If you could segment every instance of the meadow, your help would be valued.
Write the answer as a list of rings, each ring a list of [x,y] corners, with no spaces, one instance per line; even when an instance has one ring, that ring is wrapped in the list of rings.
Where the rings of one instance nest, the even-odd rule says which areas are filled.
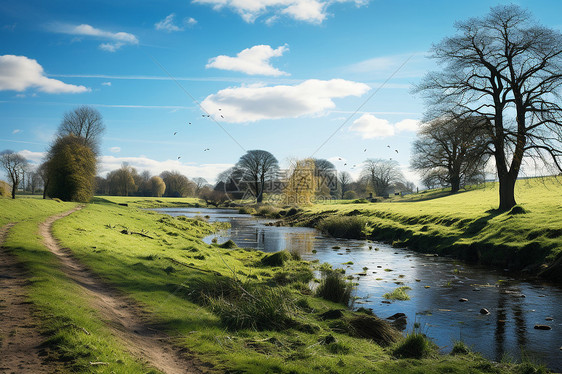
[[[54,224],[54,235],[73,255],[106,283],[129,297],[144,310],[152,323],[168,333],[174,345],[187,349],[200,365],[202,372],[311,373],[328,372],[349,373],[361,370],[372,372],[472,372],[476,373],[521,372],[531,364],[493,363],[469,351],[462,354],[442,355],[428,342],[409,355],[412,338],[404,340],[385,322],[366,312],[353,312],[345,306],[317,297],[309,284],[322,283],[322,278],[312,282],[313,270],[330,272],[325,265],[305,262],[291,254],[267,255],[261,252],[238,248],[229,243],[207,245],[199,239],[217,229],[203,219],[174,218],[134,207],[146,207],[151,203],[138,198],[95,198],[91,204]],[[48,361],[60,363],[67,372],[120,373],[159,372],[130,354],[110,331],[87,295],[61,271],[56,259],[43,245],[36,226],[48,216],[72,208],[76,204],[36,199],[0,199],[3,223],[16,222],[4,244],[5,248],[19,259],[29,272],[29,298],[38,321],[38,327],[44,335]],[[330,320],[326,312],[340,310],[342,315]],[[91,365],[102,361],[105,365]]]

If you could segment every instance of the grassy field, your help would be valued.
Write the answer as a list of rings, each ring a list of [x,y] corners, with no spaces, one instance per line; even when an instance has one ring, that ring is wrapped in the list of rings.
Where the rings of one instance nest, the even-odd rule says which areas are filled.
[[[534,271],[554,262],[562,253],[562,180],[553,178],[520,180],[516,186],[516,199],[519,204],[510,211],[501,213],[495,210],[498,204],[498,185],[490,182],[481,188],[444,196],[442,191],[414,194],[380,203],[355,203],[351,201],[339,201],[313,205],[287,219],[290,224],[314,226],[337,236],[346,236],[340,232],[342,227],[348,227],[356,233],[359,224],[363,225],[362,236],[392,242],[396,247],[406,246],[420,251],[451,255],[467,260],[516,269],[528,267]],[[554,277],[562,281],[560,270]]]
[[[82,210],[54,223],[54,233],[77,257],[104,280],[132,297],[152,316],[153,320],[171,335],[175,344],[190,349],[206,370],[220,372],[330,373],[381,372],[472,372],[477,373],[520,372],[524,367],[505,363],[492,363],[473,353],[441,356],[434,349],[421,360],[402,358],[402,340],[384,347],[364,335],[366,331],[386,329],[388,338],[394,336],[386,324],[372,316],[347,310],[345,306],[314,297],[308,283],[314,270],[322,265],[303,262],[289,254],[272,255],[232,247],[231,243],[223,245],[206,245],[199,238],[215,230],[212,226],[198,219],[174,218],[131,207],[135,198],[97,199]],[[50,201],[0,199],[0,204],[3,222],[21,221],[12,230],[5,245],[25,264],[30,273],[30,299],[37,311],[52,359],[63,360],[68,371],[136,373],[150,370],[125,352],[90,306],[85,295],[80,295],[78,288],[59,271],[54,257],[43,247],[36,233],[38,223],[49,215],[72,208],[73,204]],[[324,312],[342,308],[343,316],[333,320],[320,317]],[[89,361],[107,361],[107,366],[90,366]],[[131,205],[126,207],[114,204],[124,201]],[[142,208],[146,203],[136,202]]]

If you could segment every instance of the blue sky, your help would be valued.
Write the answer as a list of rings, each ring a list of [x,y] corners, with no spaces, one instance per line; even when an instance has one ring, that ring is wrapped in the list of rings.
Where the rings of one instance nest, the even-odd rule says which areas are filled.
[[[0,149],[17,150],[34,162],[38,162],[52,140],[63,114],[82,104],[94,106],[102,113],[107,130],[102,143],[99,174],[104,175],[124,162],[156,174],[164,170],[178,170],[191,178],[202,176],[212,182],[217,173],[234,164],[245,150],[264,149],[273,153],[284,167],[292,159],[312,156],[332,160],[339,170],[359,174],[361,162],[367,158],[392,158],[399,161],[408,179],[417,182],[417,176],[408,169],[411,145],[424,110],[422,98],[411,95],[411,87],[428,71],[439,67],[425,56],[432,44],[454,33],[454,21],[485,15],[491,6],[513,2],[483,1],[273,0],[112,1],[47,1],[3,0],[0,4]],[[542,25],[561,29],[562,1],[515,1],[530,11]]]

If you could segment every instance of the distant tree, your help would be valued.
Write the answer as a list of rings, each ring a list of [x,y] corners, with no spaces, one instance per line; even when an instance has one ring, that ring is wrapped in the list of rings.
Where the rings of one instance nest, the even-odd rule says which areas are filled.
[[[344,171],[338,174],[338,178],[337,178],[339,186],[340,198],[343,199],[346,192],[350,189],[350,185],[353,181],[352,177],[351,176],[348,172]]]
[[[43,199],[46,199],[47,195],[47,191],[49,186],[49,180],[48,165],[48,161],[45,161],[37,167],[37,172],[40,177],[42,181],[43,187]]]
[[[221,206],[230,201],[230,198],[228,194],[222,191],[215,190],[208,188],[203,188],[200,197],[204,200],[207,205],[211,205],[217,207]]]
[[[243,174],[243,178],[245,185],[256,199],[256,203],[262,203],[264,191],[266,187],[266,183],[276,179],[279,168],[277,159],[269,152],[262,150],[251,150],[242,156],[236,164],[234,168]]]
[[[135,178],[137,175],[137,170],[126,163],[123,163],[120,169],[114,170],[108,174],[107,179],[109,187],[110,194],[114,195],[123,196],[128,196],[133,193],[137,191],[137,186],[135,183]]]
[[[164,193],[166,189],[166,186],[163,180],[163,179],[158,176],[154,176],[150,178],[149,182],[151,190],[151,195],[149,196],[157,197],[161,197]]]
[[[197,178],[193,178],[192,181],[195,185],[195,194],[197,197],[200,193],[203,187],[208,184],[207,180],[205,178],[199,177],[195,177]]]
[[[438,187],[442,187],[446,182],[447,176],[444,170],[435,170],[427,173],[423,175],[422,184],[425,186],[429,189],[433,189]]]
[[[312,203],[314,198],[317,184],[316,181],[315,164],[314,159],[310,159],[295,160],[291,162],[291,166],[289,172],[288,179],[285,184],[283,195],[285,204],[292,205],[306,205]]]
[[[0,164],[7,174],[12,186],[12,191],[11,193],[12,199],[15,199],[16,193],[18,186],[22,180],[24,171],[28,164],[28,161],[22,156],[18,154],[11,150],[5,150],[0,153]]]
[[[152,185],[150,181],[151,177],[152,177],[151,173],[147,170],[145,170],[135,176],[135,183],[138,187],[137,191],[138,195],[143,196],[154,196],[152,192]]]
[[[96,157],[90,146],[87,145],[82,138],[74,135],[67,135],[57,139],[51,147],[48,153],[47,169],[48,175],[48,196],[66,201],[88,202],[93,195],[96,171]]]
[[[463,118],[453,115],[436,119],[424,125],[418,133],[418,137],[413,144],[411,167],[420,172],[424,176],[428,174],[435,174],[443,176],[452,193],[456,193],[468,181],[481,172],[488,158],[488,139],[484,130],[485,118],[477,118],[473,117]]]
[[[165,171],[160,174],[160,176],[164,181],[166,188],[164,196],[169,197],[179,197],[194,196],[195,186],[187,177],[176,171]]]
[[[400,170],[398,162],[389,160],[377,159],[369,159],[364,162],[362,176],[369,184],[377,196],[384,196],[388,195],[389,187],[393,184],[404,180],[404,176]]]
[[[105,178],[100,176],[96,176],[94,186],[95,184],[94,190],[94,194],[97,195],[109,195],[109,184],[107,179]]]
[[[28,173],[28,185],[32,195],[34,195],[36,190],[41,186],[42,179],[38,171],[31,171],[29,172]]]
[[[343,196],[343,199],[350,200],[357,199],[358,197],[358,196],[356,192],[352,190],[349,190],[345,192]]]
[[[316,178],[316,182],[317,188],[316,195],[319,196],[328,197],[333,195],[335,197],[337,194],[337,176],[336,169],[333,163],[325,159],[314,159],[315,170]]]
[[[105,127],[101,113],[96,108],[84,105],[78,107],[73,110],[66,113],[64,115],[58,130],[59,135],[64,137],[64,136],[72,134],[80,139],[93,150],[93,152],[97,155],[99,151],[99,146],[101,141],[101,137],[105,130]]]
[[[488,15],[455,24],[459,34],[445,39],[433,47],[433,56],[445,67],[443,71],[430,73],[417,88],[418,92],[424,92],[436,119],[443,114],[443,109],[465,116],[471,115],[486,118],[485,129],[494,159],[499,182],[499,210],[508,210],[516,205],[514,189],[524,157],[529,156],[548,158],[558,170],[562,172],[562,108],[560,101],[562,82],[562,35],[559,31],[541,26],[532,21],[530,15],[516,5],[493,7]],[[515,120],[509,118],[514,114]]]

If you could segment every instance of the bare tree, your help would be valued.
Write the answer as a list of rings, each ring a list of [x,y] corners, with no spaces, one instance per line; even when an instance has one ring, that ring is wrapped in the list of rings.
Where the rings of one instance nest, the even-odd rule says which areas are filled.
[[[350,189],[350,185],[353,181],[352,177],[351,176],[348,172],[344,171],[338,174],[338,180],[340,196],[341,199],[344,199],[344,194]]]
[[[424,125],[418,134],[418,139],[414,141],[411,164],[412,168],[421,172],[424,177],[429,174],[442,175],[444,180],[451,188],[452,193],[458,192],[461,186],[481,172],[487,159],[487,153],[488,141],[481,124],[486,122],[486,119],[470,117],[461,119],[457,116],[446,116],[434,120]]]
[[[398,162],[389,160],[377,159],[369,159],[364,162],[364,165],[362,175],[368,182],[377,196],[386,196],[388,193],[389,187],[393,184],[404,180],[404,176],[400,170]]]
[[[192,179],[192,181],[195,185],[195,194],[198,195],[199,195],[203,187],[208,184],[207,180],[204,178],[200,177],[196,177]]]
[[[37,172],[41,179],[43,184],[43,199],[46,199],[47,195],[47,191],[49,186],[49,180],[48,165],[48,161],[49,160],[45,161],[37,168]]]
[[[262,150],[251,150],[241,157],[235,166],[235,168],[243,173],[245,185],[246,185],[255,197],[257,203],[261,203],[263,199],[263,195],[266,182],[273,180],[276,176],[279,168],[277,159],[269,152]]]
[[[18,154],[11,150],[6,150],[0,153],[0,164],[6,172],[11,182],[12,186],[12,199],[15,199],[16,193],[18,186],[22,180],[25,169],[29,162],[22,156]]]
[[[485,130],[490,142],[490,150],[494,157],[499,181],[500,210],[507,210],[516,205],[514,188],[524,157],[549,157],[558,169],[562,170],[561,160],[562,154],[562,109],[559,104],[559,92],[562,85],[562,35],[557,31],[536,25],[528,14],[515,5],[494,7],[486,17],[467,20],[456,25],[459,32],[456,36],[445,39],[433,47],[433,56],[445,65],[444,71],[430,73],[418,87],[416,91],[425,93],[436,116],[441,116],[443,107],[463,115],[475,115],[486,119]],[[515,113],[515,119],[509,119],[511,113]]]
[[[85,144],[89,146],[97,154],[99,151],[99,145],[101,140],[101,136],[105,130],[105,126],[101,114],[96,108],[84,105],[64,114],[63,118],[59,127],[58,132],[60,136],[64,136],[72,134],[80,138],[84,139]]]

